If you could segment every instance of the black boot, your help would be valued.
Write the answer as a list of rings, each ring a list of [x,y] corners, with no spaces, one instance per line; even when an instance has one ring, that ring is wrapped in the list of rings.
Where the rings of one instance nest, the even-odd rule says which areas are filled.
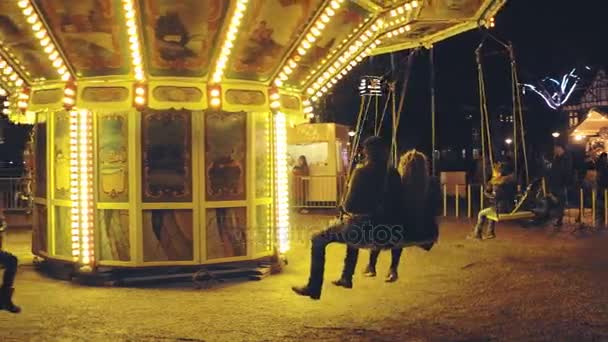
[[[310,297],[311,299],[316,300],[320,299],[320,291],[314,291],[308,286],[300,286],[302,287],[292,286],[292,291],[299,295],[304,296]]]
[[[343,287],[349,289],[350,289],[353,287],[352,280],[347,279],[343,278],[338,279],[340,280],[332,281],[332,283],[336,286]]]
[[[0,310],[4,310],[8,311],[12,313],[19,313],[21,310],[21,308],[13,303],[12,301],[12,297],[14,290],[13,288],[4,288],[0,289]]]
[[[396,269],[391,268],[386,278],[385,277],[385,282],[393,282],[397,281],[398,277],[398,274]]]

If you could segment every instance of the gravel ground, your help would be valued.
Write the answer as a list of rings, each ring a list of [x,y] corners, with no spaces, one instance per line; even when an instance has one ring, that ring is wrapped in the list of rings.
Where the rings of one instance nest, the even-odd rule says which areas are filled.
[[[328,282],[339,275],[345,246],[329,246],[324,295],[319,302],[293,295],[289,286],[304,284],[310,260],[305,239],[311,228],[299,229],[288,257],[289,264],[282,273],[262,280],[224,283],[209,289],[197,290],[189,286],[167,286],[156,288],[109,288],[87,287],[47,278],[35,271],[27,254],[29,236],[24,233],[8,236],[8,248],[18,253],[22,260],[18,276],[15,302],[24,308],[21,315],[0,314],[0,341],[361,341],[480,341],[495,340],[514,341],[565,340],[608,341],[608,235],[601,231],[578,233],[556,232],[551,228],[524,229],[514,225],[500,224],[497,231],[499,239],[481,242],[463,240],[470,227],[470,222],[444,221],[441,226],[441,241],[430,253],[415,248],[405,250],[398,283],[385,284],[382,277],[370,279],[360,276],[369,253],[361,252],[353,290],[334,287]],[[299,227],[322,226],[328,217],[309,215],[298,217]],[[390,253],[382,253],[378,267],[381,277],[388,267]]]

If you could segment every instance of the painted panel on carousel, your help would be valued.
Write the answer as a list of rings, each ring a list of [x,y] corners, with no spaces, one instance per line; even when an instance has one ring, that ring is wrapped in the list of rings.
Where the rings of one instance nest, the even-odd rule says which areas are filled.
[[[247,136],[246,132],[247,114],[243,112],[206,112],[205,117],[205,159],[206,181],[206,200],[212,201],[246,200],[246,164]]]
[[[106,209],[98,211],[99,237],[100,237],[99,246],[100,253],[99,260],[122,261],[130,261],[130,248],[129,225],[129,210],[118,210]]]
[[[124,11],[119,0],[36,0],[37,3],[55,36],[59,40],[61,47],[67,58],[75,69],[78,76],[95,76],[125,74],[129,72],[129,56],[126,44],[128,40],[124,26]]]
[[[207,209],[206,221],[206,233],[207,259],[212,259],[223,258],[247,255],[247,230],[246,208],[223,208]]]
[[[144,55],[147,59],[147,66],[151,75],[156,76],[202,76],[207,74],[223,20],[226,15],[229,2],[222,0],[142,0],[141,3],[143,27],[143,34],[148,53]]]
[[[281,106],[287,109],[294,110],[299,110],[300,106],[300,102],[298,97],[296,96],[281,94],[280,97]]]
[[[418,19],[425,20],[458,20],[467,19],[473,17],[480,8],[484,0],[426,0]]]
[[[271,197],[271,151],[270,128],[270,123],[271,113],[255,113],[255,159],[256,163],[255,168],[255,174],[256,198]]]
[[[55,216],[54,233],[55,249],[54,254],[58,256],[71,257],[72,255],[72,243],[71,220],[71,207],[55,206]]]
[[[143,253],[144,261],[184,261],[193,260],[193,215],[191,210],[143,210]]]
[[[335,15],[329,23],[327,23],[322,35],[313,43],[307,54],[302,57],[298,56],[294,58],[298,61],[298,65],[287,82],[288,84],[298,86],[303,85],[308,75],[319,63],[323,59],[329,56],[330,52],[341,44],[356,28],[364,23],[366,18],[370,13],[352,1],[348,1],[337,11]]]
[[[54,195],[56,199],[70,200],[70,129],[69,114],[64,111],[54,113],[54,165],[52,170],[54,177]]]
[[[57,72],[32,31],[31,26],[26,20],[26,18],[22,13],[17,1],[0,1],[0,40],[4,45],[9,47],[16,57],[23,65],[33,79],[40,79],[55,80],[60,78]]]
[[[254,232],[253,243],[255,253],[260,253],[269,251],[273,248],[271,242],[272,236],[271,227],[273,226],[271,222],[271,206],[272,205],[268,204],[256,206],[256,227]]]
[[[191,145],[191,112],[174,110],[160,111],[151,110],[142,114],[142,133],[143,179],[143,202],[192,202]]]
[[[35,136],[35,173],[34,192],[36,197],[45,198],[47,194],[47,156],[46,152],[47,144],[47,121],[46,123],[47,113],[36,113]]]
[[[129,94],[129,90],[124,87],[85,87],[82,93],[82,99],[87,102],[118,102],[127,101]]]
[[[38,90],[33,92],[31,102],[36,105],[51,104],[60,102],[63,98],[64,93],[63,89],[57,88],[55,89],[46,89]]]
[[[241,25],[241,31],[238,38],[235,42],[233,56],[227,71],[227,77],[235,79],[245,79],[257,81],[267,81],[274,72],[281,64],[281,60],[288,52],[304,29],[308,21],[319,7],[322,1],[316,0],[268,0],[266,1],[254,1],[250,2]]]
[[[260,91],[248,90],[244,90],[230,89],[225,93],[226,102],[230,104],[245,105],[263,105],[266,100],[264,93]]]
[[[158,101],[173,102],[198,102],[202,101],[203,95],[202,91],[200,89],[193,87],[185,87],[163,86],[159,86],[154,88],[153,93],[154,98]]]
[[[98,200],[101,202],[128,202],[128,117],[126,113],[119,113],[105,114],[98,115],[98,164]]]
[[[43,252],[47,252],[48,241],[47,238],[48,234],[47,233],[48,220],[47,211],[47,206],[40,204],[34,204],[35,219],[35,223],[32,228],[32,251],[35,253],[42,251]]]

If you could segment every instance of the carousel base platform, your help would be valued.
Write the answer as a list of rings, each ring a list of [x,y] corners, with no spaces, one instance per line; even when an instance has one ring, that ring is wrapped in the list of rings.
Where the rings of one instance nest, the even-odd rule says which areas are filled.
[[[255,260],[206,265],[147,267],[130,268],[120,267],[99,267],[93,272],[77,270],[72,263],[51,259],[39,259],[35,260],[36,269],[52,278],[71,281],[81,285],[96,286],[113,286],[138,287],[163,285],[173,283],[190,283],[196,288],[208,288],[228,280],[261,280],[269,275],[279,273],[286,264],[286,260],[281,257],[272,256]]]

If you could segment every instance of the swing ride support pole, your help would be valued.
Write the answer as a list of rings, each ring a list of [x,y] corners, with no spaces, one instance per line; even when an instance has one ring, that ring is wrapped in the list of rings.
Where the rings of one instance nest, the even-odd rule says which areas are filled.
[[[594,226],[595,228],[596,222],[596,198],[597,192],[596,194],[596,189],[592,189],[592,226]]]
[[[582,187],[579,191],[579,212],[580,222],[581,226],[583,224],[584,212],[584,193]]]
[[[435,89],[435,80],[434,57],[434,49],[435,48],[431,47],[429,55],[430,63],[430,73],[431,95],[431,120],[432,140],[431,145],[432,171],[432,175],[435,176],[437,175],[436,170],[436,157],[435,153],[436,147],[436,121],[436,112]]]
[[[455,217],[459,218],[459,204],[460,200],[459,193],[459,184],[456,184],[455,187]]]
[[[472,211],[471,204],[472,206],[471,197],[471,186],[469,183],[467,186],[467,217],[470,218],[472,217]]]
[[[527,153],[525,135],[523,113],[523,108],[521,98],[521,94],[519,88],[519,84],[517,68],[513,47],[509,44],[510,49],[509,49],[511,61],[512,77],[513,81],[515,106],[516,106],[517,111],[521,142],[524,165],[526,184],[530,183],[529,182],[529,175]]]
[[[483,109],[484,107],[484,96],[485,92],[483,89],[483,76],[481,62],[481,52],[479,47],[476,51],[476,57],[478,69],[478,82],[480,98],[480,129],[479,134],[481,146],[481,152],[482,172],[483,182],[487,181],[486,163],[485,162],[486,158],[485,145],[485,126],[484,117],[485,117]]]
[[[511,43],[507,47],[509,54],[511,70],[512,86],[512,112],[513,134],[513,142],[514,164],[514,174],[517,180],[519,176],[518,169],[518,136],[517,132],[518,126],[518,113],[516,97],[516,93],[518,90],[518,88],[513,70],[514,64],[514,60],[513,49]]]
[[[443,184],[443,216],[446,217],[447,217],[447,184]]]

